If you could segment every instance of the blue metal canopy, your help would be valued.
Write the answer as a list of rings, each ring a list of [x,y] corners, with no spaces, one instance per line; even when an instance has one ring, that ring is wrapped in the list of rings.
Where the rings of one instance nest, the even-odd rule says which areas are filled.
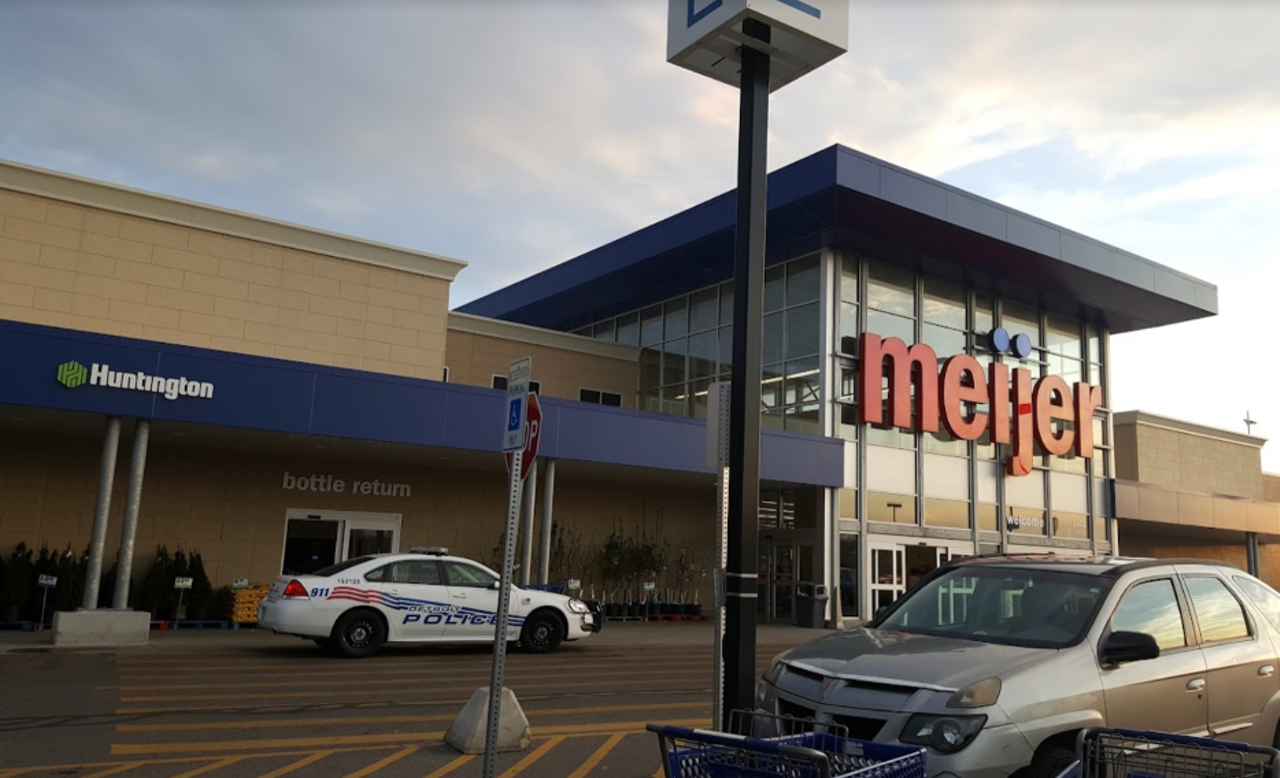
[[[837,144],[771,173],[768,182],[767,263],[778,263],[824,247],[853,251],[873,259],[935,275],[1103,324],[1117,334],[1216,315],[1217,287],[1133,254]],[[458,308],[466,313],[566,331],[731,278],[736,192],[729,192]]]

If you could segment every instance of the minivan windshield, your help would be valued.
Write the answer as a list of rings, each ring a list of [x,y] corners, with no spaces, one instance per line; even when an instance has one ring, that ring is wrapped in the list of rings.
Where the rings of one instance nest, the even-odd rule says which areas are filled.
[[[880,629],[958,638],[1001,644],[1031,647],[1059,648],[1071,645],[1082,639],[1112,582],[1109,578],[1047,569],[983,567],[975,565],[946,570],[925,582],[894,603],[888,612],[870,625]]]

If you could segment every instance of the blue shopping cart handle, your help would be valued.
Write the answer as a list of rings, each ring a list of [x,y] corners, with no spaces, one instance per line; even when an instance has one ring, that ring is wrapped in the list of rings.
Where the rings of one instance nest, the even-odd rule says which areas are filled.
[[[753,738],[729,733],[685,728],[684,727],[649,724],[647,730],[665,738],[679,738],[684,740],[737,749],[743,749],[774,754],[780,754],[825,761],[829,761],[828,755],[819,750],[780,743],[772,740]]]
[[[1211,748],[1244,752],[1269,751],[1269,749],[1261,748],[1247,744],[1229,741],[1218,740],[1210,738],[1196,737],[1161,732],[1113,728],[1091,728],[1082,733],[1085,737],[1090,733],[1101,733],[1140,740]]]

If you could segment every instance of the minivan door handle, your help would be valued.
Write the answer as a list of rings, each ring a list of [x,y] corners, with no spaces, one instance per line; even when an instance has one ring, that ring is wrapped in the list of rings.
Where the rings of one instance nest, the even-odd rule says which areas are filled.
[[[1190,680],[1185,687],[1189,691],[1202,691],[1205,687],[1206,683],[1204,679],[1200,678]]]
[[[1275,674],[1275,667],[1272,665],[1263,665],[1258,670],[1258,675],[1262,677],[1269,677]]]

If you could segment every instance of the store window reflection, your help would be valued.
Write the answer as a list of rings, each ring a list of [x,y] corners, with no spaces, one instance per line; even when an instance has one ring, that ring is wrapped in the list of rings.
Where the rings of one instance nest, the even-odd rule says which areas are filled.
[[[914,496],[877,492],[867,492],[867,516],[869,521],[903,524],[916,524],[915,500]]]
[[[839,598],[842,615],[846,618],[859,616],[859,603],[858,587],[860,563],[859,550],[859,536],[855,534],[841,534],[839,544]]]

